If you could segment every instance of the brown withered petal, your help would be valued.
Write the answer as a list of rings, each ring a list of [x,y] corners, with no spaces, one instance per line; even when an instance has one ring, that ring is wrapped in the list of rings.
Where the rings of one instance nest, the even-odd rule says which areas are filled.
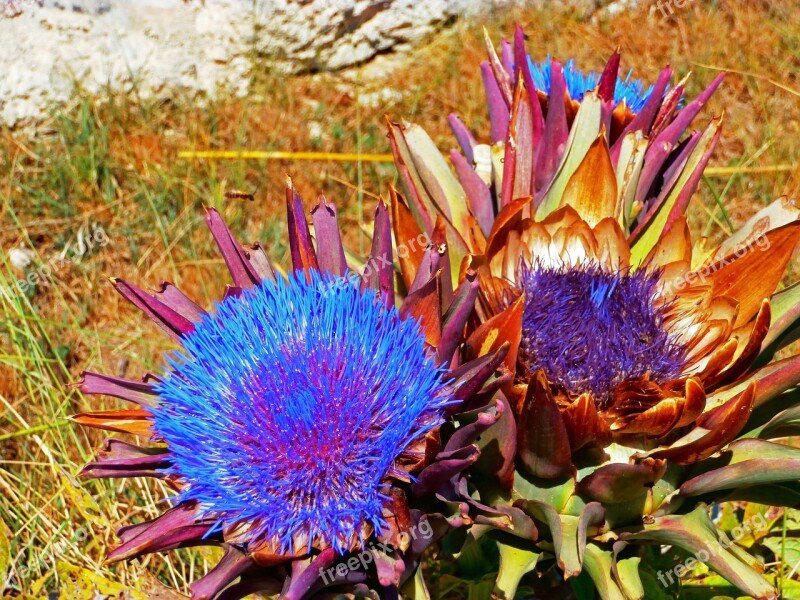
[[[690,378],[686,382],[682,395],[676,395],[674,391],[665,390],[659,386],[660,393],[666,396],[651,407],[635,415],[631,414],[626,419],[618,420],[611,426],[612,430],[621,434],[644,434],[655,439],[662,437],[670,433],[673,429],[691,424],[702,412],[705,406],[705,393],[702,385],[698,380]],[[627,398],[625,402],[630,403],[631,398]]]
[[[759,353],[762,343],[770,329],[771,317],[771,308],[769,299],[765,298],[762,302],[760,309],[753,322],[740,328],[745,331],[734,330],[734,339],[738,339],[741,350],[732,363],[722,372],[717,377],[704,380],[705,385],[710,389],[734,380],[745,372]]]
[[[485,269],[480,269],[479,272],[480,293],[476,303],[476,313],[479,318],[480,322],[485,322],[493,316],[498,314],[510,306],[519,298],[521,293],[517,287],[507,280],[496,277],[486,274]]]
[[[597,243],[596,256],[597,260],[603,265],[617,271],[624,271],[630,267],[630,259],[631,255],[630,248],[625,239],[625,235],[621,228],[617,219],[609,217],[603,219],[594,227],[593,232]]]
[[[440,272],[420,288],[406,296],[401,307],[401,314],[416,319],[422,324],[427,344],[434,348],[438,348],[441,340],[440,283]]]
[[[471,358],[476,358],[495,351],[505,344],[508,344],[509,348],[505,363],[509,370],[514,371],[516,367],[517,355],[521,338],[522,317],[524,306],[524,299],[521,295],[508,309],[481,324],[468,338],[465,345],[467,355]]]
[[[715,349],[712,353],[696,363],[689,371],[693,372],[698,369],[697,377],[702,381],[713,381],[715,377],[730,365],[736,353],[739,343],[736,338],[732,338]]]
[[[69,418],[80,425],[94,428],[149,437],[152,433],[151,423],[152,415],[149,411],[141,409],[131,409],[133,410],[97,411],[77,414]]]
[[[418,267],[422,262],[425,251],[425,244],[421,243],[423,234],[406,203],[404,199],[391,184],[389,188],[391,198],[392,224],[394,233],[395,243],[398,249],[405,249],[398,252],[398,258],[401,268],[401,273],[406,289],[410,289],[416,275]]]
[[[588,151],[575,172],[568,181],[561,200],[561,206],[570,206],[574,208],[590,227],[594,227],[605,218],[610,217],[616,219],[620,217],[622,208],[619,204],[618,200],[616,176],[612,165],[606,138],[606,134],[603,130],[591,145]]]
[[[508,205],[513,199],[524,198],[532,200],[534,193],[534,156],[528,152],[517,153],[517,148],[531,148],[533,131],[533,118],[529,92],[523,80],[522,73],[518,72],[518,79],[512,103],[510,119],[504,154],[503,167],[502,188],[500,194],[500,206]]]
[[[530,199],[522,197],[514,200],[502,208],[494,221],[492,229],[488,239],[485,253],[490,258],[499,252],[503,248],[507,234],[519,224],[523,217],[523,212],[530,204]]]
[[[683,427],[689,425],[697,419],[703,412],[706,406],[706,393],[701,380],[691,377],[686,380],[684,395],[685,403],[683,407],[683,413],[677,422],[676,427]]]
[[[608,424],[599,414],[595,401],[591,394],[585,393],[561,408],[562,418],[569,437],[569,441],[572,452],[576,452],[588,444],[595,443],[605,447],[611,440],[612,434]]]
[[[602,409],[603,415],[610,420],[623,422],[658,404],[665,398],[678,395],[675,391],[663,387],[646,376],[621,382],[612,392],[611,399]]]
[[[737,300],[740,308],[735,326],[740,326],[750,321],[757,313],[764,299],[772,295],[780,281],[800,237],[800,222],[794,222],[767,233],[763,236],[769,243],[768,248],[750,246],[744,254],[738,257],[729,255],[711,265],[708,269],[714,285],[714,294],[718,296],[726,295]]]
[[[698,419],[696,428],[692,432],[669,447],[650,452],[645,455],[654,458],[664,459],[679,464],[692,464],[711,456],[732,440],[743,428],[752,411],[756,388],[755,384],[751,384],[742,392],[723,405],[705,414]]]
[[[687,220],[685,216],[681,216],[673,222],[661,237],[651,251],[643,263],[650,268],[658,269],[675,262],[683,262],[691,265],[692,257],[692,242]]]
[[[517,456],[528,472],[537,477],[552,479],[571,476],[574,472],[571,456],[571,451],[567,429],[558,406],[550,389],[550,385],[543,371],[539,370],[532,378],[528,385],[527,393],[519,420],[517,435]]]

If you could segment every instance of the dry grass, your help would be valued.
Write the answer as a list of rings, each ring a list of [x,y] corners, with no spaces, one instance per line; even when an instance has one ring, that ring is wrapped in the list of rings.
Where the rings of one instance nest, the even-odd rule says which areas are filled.
[[[232,161],[215,163],[177,160],[179,149],[228,148],[387,152],[383,114],[423,123],[444,150],[454,144],[444,118],[457,110],[476,133],[489,129],[476,65],[484,58],[480,27],[485,24],[494,38],[510,34],[515,20],[526,26],[532,56],[574,57],[586,68],[601,68],[604,58],[620,45],[624,67],[635,67],[635,76],[653,80],[664,64],[671,64],[679,76],[694,71],[688,90],[694,96],[721,68],[732,72],[697,124],[724,110],[727,124],[714,163],[720,165],[800,163],[800,7],[794,2],[689,3],[668,23],[649,13],[650,3],[644,0],[641,8],[587,22],[552,8],[539,11],[505,10],[486,18],[459,22],[392,67],[372,66],[342,74],[318,74],[287,79],[264,68],[247,99],[224,94],[204,106],[178,96],[157,102],[137,101],[135,94],[81,99],[52,117],[35,136],[0,130],[0,242],[4,251],[23,243],[37,252],[36,265],[63,251],[85,225],[101,225],[112,241],[64,264],[49,281],[25,296],[0,297],[4,309],[0,326],[0,515],[12,544],[6,593],[34,598],[63,588],[66,573],[55,568],[61,561],[153,591],[157,578],[179,589],[206,567],[204,554],[184,552],[127,566],[103,567],[102,560],[119,524],[156,515],[163,490],[152,482],[78,483],[73,477],[101,439],[69,424],[64,418],[90,405],[66,384],[86,369],[131,376],[158,366],[165,344],[156,330],[116,296],[103,276],[115,274],[149,287],[167,278],[206,303],[220,298],[226,278],[202,223],[202,204],[220,207],[241,240],[261,240],[279,262],[286,262],[282,182],[291,173],[309,205],[320,191],[340,205],[340,218],[355,251],[365,244],[359,227],[395,175],[392,165]],[[720,235],[774,197],[800,193],[799,171],[758,177],[742,175],[707,180],[692,210],[692,225],[699,234]],[[256,190],[255,203],[222,200],[225,188]],[[0,286],[25,275],[9,264],[3,251]],[[357,99],[391,89],[391,99],[368,106]]]

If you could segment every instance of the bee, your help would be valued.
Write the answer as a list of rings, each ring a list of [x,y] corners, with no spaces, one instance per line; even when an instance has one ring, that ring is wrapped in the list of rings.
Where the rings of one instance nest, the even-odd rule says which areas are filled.
[[[254,201],[254,193],[246,192],[238,190],[232,189],[225,191],[224,196],[227,199],[245,199],[250,201]]]

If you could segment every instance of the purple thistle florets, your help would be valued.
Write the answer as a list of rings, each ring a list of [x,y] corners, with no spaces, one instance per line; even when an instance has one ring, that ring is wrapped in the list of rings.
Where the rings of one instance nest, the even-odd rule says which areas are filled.
[[[656,382],[670,381],[680,375],[684,362],[685,348],[664,327],[665,316],[669,306],[657,300],[659,274],[644,270],[630,271],[609,271],[593,263],[574,266],[545,266],[535,263],[521,266],[518,281],[525,294],[521,346],[521,358],[529,375],[542,368],[549,380],[575,396],[589,391],[601,403],[608,400],[613,389],[623,381],[647,375]]]
[[[154,411],[154,429],[172,451],[173,472],[184,484],[180,499],[198,501],[207,515],[218,520],[220,527],[246,525],[254,547],[267,540],[286,551],[310,549],[312,544],[332,547],[344,554],[354,542],[364,544],[364,524],[380,531],[385,525],[383,510],[387,500],[386,477],[396,460],[412,442],[441,423],[443,410],[453,395],[426,346],[418,324],[385,307],[374,294],[349,281],[311,271],[261,285],[220,303],[213,315],[206,316],[183,340],[184,350],[168,359],[170,370],[158,388],[160,403]]]

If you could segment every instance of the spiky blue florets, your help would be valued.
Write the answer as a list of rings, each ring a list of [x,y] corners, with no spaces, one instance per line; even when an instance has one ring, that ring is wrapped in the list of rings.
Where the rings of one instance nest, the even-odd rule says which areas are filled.
[[[387,309],[375,296],[344,280],[313,272],[265,283],[236,297],[224,300],[183,339],[184,351],[168,359],[170,370],[157,388],[161,402],[154,412],[154,429],[172,451],[173,471],[186,485],[180,498],[199,501],[207,514],[218,519],[221,526],[247,525],[254,544],[269,540],[285,551],[318,543],[343,552],[361,538],[363,525],[383,528],[382,510],[386,500],[385,478],[397,457],[417,438],[439,424],[451,395],[415,321],[402,318],[396,309]]]
[[[615,107],[624,100],[631,111],[635,113],[640,112],[653,90],[653,85],[646,87],[640,80],[631,80],[633,70],[630,70],[625,78],[618,77],[613,98]],[[574,59],[570,59],[564,65],[563,70],[568,92],[572,100],[581,101],[586,93],[596,88],[600,80],[600,73],[593,71],[585,73],[577,68]],[[537,63],[528,58],[534,83],[537,89],[549,95],[551,84],[551,58],[549,55],[544,62]]]
[[[525,294],[521,356],[529,373],[543,369],[549,380],[575,395],[590,391],[599,402],[607,400],[611,391],[625,380],[648,375],[656,382],[668,381],[680,375],[684,362],[685,348],[663,327],[668,306],[657,301],[659,274],[643,270],[610,272],[593,263],[575,267],[561,266],[523,265],[520,270],[521,287]]]

